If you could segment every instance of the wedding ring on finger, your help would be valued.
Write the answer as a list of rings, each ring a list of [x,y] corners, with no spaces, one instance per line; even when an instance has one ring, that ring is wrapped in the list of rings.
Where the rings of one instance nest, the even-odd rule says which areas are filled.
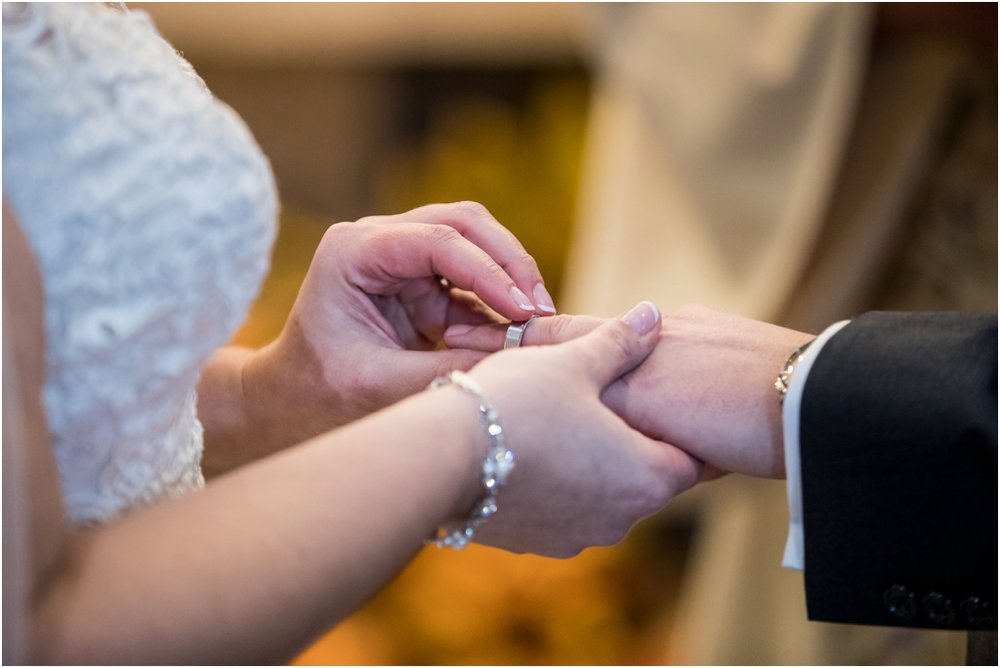
[[[512,322],[507,329],[504,345],[504,349],[520,348],[525,331],[529,322],[539,316],[533,315],[526,320],[519,322]]]

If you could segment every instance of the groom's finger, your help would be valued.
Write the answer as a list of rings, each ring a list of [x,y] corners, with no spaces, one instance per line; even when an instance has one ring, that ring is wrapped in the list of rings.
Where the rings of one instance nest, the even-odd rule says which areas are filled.
[[[507,321],[483,302],[475,293],[452,286],[448,289],[443,289],[438,279],[425,278],[412,280],[398,293],[399,300],[406,312],[410,323],[424,338],[435,343],[441,341],[445,329],[451,324],[481,325],[488,323],[499,323]]]
[[[560,343],[584,336],[595,329],[607,319],[594,316],[574,315],[557,315],[549,317],[532,319],[526,328],[522,340],[522,346],[546,345]],[[509,323],[504,324],[468,325],[453,325],[444,332],[444,341],[450,347],[493,352],[503,348]]]

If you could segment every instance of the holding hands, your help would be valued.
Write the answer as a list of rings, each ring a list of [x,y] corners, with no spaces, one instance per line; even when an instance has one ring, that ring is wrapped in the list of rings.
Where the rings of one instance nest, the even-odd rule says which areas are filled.
[[[778,477],[784,476],[780,413],[771,385],[782,360],[808,337],[799,333],[698,307],[681,308],[664,326],[655,305],[642,303],[620,319],[562,315],[531,320],[520,350],[490,355],[503,348],[509,322],[555,313],[536,264],[516,239],[479,204],[467,203],[428,205],[400,215],[371,217],[331,226],[321,242],[281,335],[270,346],[245,355],[229,368],[237,370],[244,412],[229,440],[240,447],[215,448],[205,464],[221,461],[223,470],[360,419],[424,389],[431,380],[452,370],[469,370],[503,417],[506,439],[517,455],[518,468],[501,500],[502,511],[477,530],[477,541],[513,550],[567,557],[590,545],[617,543],[636,521],[662,508],[672,497],[719,471]],[[461,523],[482,493],[478,473],[471,473],[452,520]]]
[[[651,437],[683,449],[718,471],[777,478],[785,476],[780,406],[773,388],[775,376],[789,353],[813,337],[808,334],[698,306],[687,306],[667,316],[659,335],[659,342],[644,363],[609,385],[602,395],[603,401],[633,427]],[[532,322],[525,334],[524,345],[549,345],[577,338],[601,326],[603,318],[562,315]],[[493,325],[473,327],[454,326],[444,334],[448,345],[492,351],[503,345],[504,327]]]
[[[695,306],[678,310],[664,327],[655,305],[642,303],[621,319],[563,316],[534,319],[523,340],[529,349],[489,356],[503,346],[508,323],[555,312],[535,262],[512,235],[481,204],[434,204],[394,216],[374,216],[332,226],[323,238],[281,336],[245,363],[242,374],[250,399],[280,411],[285,420],[261,420],[260,430],[272,430],[271,442],[279,448],[355,420],[422,390],[432,379],[450,371],[470,369],[505,420],[505,432],[520,462],[498,514],[477,533],[478,541],[514,550],[568,557],[588,545],[617,543],[637,520],[662,508],[674,495],[721,471],[782,478],[784,471],[779,404],[770,389],[774,373],[788,353],[809,337],[800,333]]]
[[[586,334],[561,345],[504,351],[481,362],[471,372],[502,416],[504,432],[517,457],[517,468],[501,498],[501,511],[478,532],[477,541],[517,552],[529,551],[550,556],[572,556],[588,546],[618,543],[636,521],[661,509],[671,498],[694,485],[701,475],[702,463],[679,449],[633,430],[601,402],[600,396],[622,376],[639,367],[655,347],[661,322],[656,306],[643,301],[622,318],[606,320]],[[532,327],[544,321],[552,319],[532,320]]]

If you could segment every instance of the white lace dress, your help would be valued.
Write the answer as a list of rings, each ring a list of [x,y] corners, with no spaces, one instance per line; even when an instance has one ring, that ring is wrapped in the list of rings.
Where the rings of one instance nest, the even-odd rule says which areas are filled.
[[[201,486],[202,429],[196,415],[195,387],[207,359],[240,325],[265,273],[275,228],[276,192],[269,165],[244,124],[233,111],[215,99],[191,68],[159,35],[144,12],[93,4],[56,5],[3,3],[3,189],[38,259],[45,293],[46,373],[44,400],[68,515],[74,523],[101,521]]]

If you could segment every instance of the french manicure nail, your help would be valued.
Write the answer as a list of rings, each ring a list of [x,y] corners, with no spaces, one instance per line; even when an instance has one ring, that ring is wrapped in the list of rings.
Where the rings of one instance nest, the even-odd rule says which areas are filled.
[[[511,288],[510,293],[515,302],[517,303],[518,307],[525,311],[534,312],[535,308],[525,294],[525,293],[515,286]]]
[[[628,326],[641,335],[648,333],[654,328],[659,317],[659,311],[656,305],[649,301],[642,301],[628,312],[623,318]]]
[[[557,312],[553,301],[550,295],[546,289],[543,283],[539,282],[533,289],[533,294],[536,308],[543,312],[553,314]]]

